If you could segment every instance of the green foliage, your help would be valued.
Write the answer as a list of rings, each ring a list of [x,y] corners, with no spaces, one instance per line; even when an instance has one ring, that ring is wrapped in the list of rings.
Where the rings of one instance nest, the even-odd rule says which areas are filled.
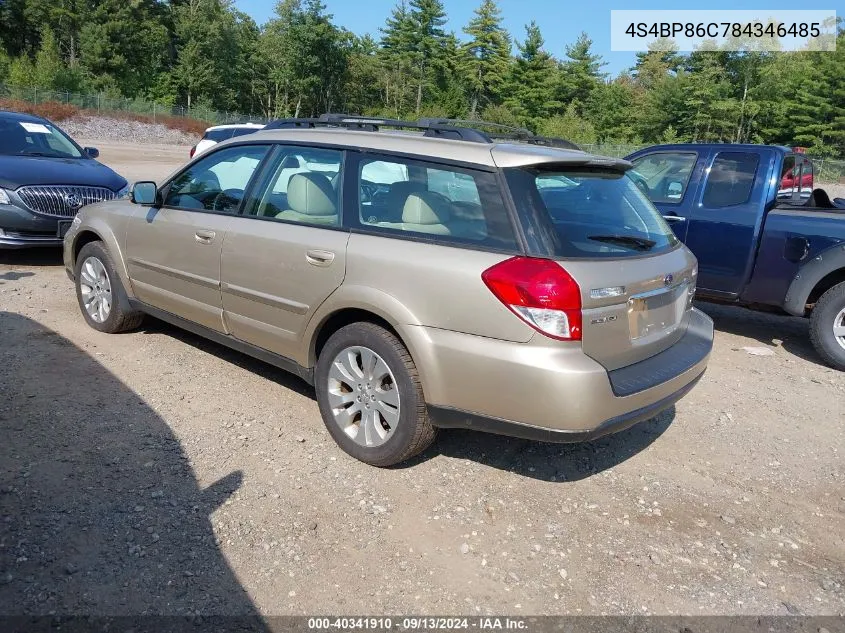
[[[443,0],[399,0],[375,37],[355,35],[334,23],[322,0],[278,0],[271,20],[260,26],[228,0],[0,0],[0,82],[21,99],[39,100],[64,94],[69,102],[82,104],[84,100],[70,93],[97,93],[103,99],[142,111],[146,102],[185,107],[205,117],[208,111],[255,113],[268,117],[307,116],[333,111],[396,117],[430,116],[481,119],[569,138],[583,144],[601,143],[621,145],[681,141],[755,142],[805,146],[813,156],[845,156],[845,34],[838,30],[836,52],[778,53],[778,42],[738,42],[741,51],[726,52],[712,43],[691,54],[681,55],[663,40],[637,56],[634,67],[614,78],[606,77],[603,61],[586,32],[567,45],[561,60],[546,50],[539,26],[531,21],[514,51],[497,0],[478,0],[474,13],[459,35],[447,31]]]
[[[511,60],[511,45],[509,36],[502,26],[501,12],[495,0],[483,0],[482,4],[475,10],[475,15],[463,31],[472,39],[464,44],[463,70],[465,83],[471,97],[470,116],[474,117],[480,107],[499,102],[510,70]]]
[[[526,40],[522,43],[517,43],[519,54],[515,61],[507,89],[508,96],[503,104],[516,114],[522,124],[534,130],[538,128],[542,121],[558,111],[561,105],[555,98],[556,63],[552,56],[543,48],[544,42],[539,26],[533,20],[526,28]]]
[[[576,105],[573,101],[566,109],[562,115],[555,115],[542,121],[539,130],[541,135],[567,139],[577,143],[587,144],[596,143],[597,137],[593,125],[578,114]]]

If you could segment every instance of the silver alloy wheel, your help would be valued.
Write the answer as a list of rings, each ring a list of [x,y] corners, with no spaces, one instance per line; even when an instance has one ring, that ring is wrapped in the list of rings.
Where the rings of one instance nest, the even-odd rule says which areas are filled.
[[[845,350],[845,308],[843,308],[833,320],[833,330],[834,336],[841,347]]]
[[[88,256],[81,265],[79,283],[83,305],[90,318],[97,323],[103,323],[109,316],[112,306],[112,293],[110,281],[103,262],[95,256]]]
[[[369,448],[380,446],[390,438],[397,428],[400,412],[400,398],[395,377],[386,362],[371,349],[359,345],[343,349],[334,359],[328,375],[328,399],[334,419],[343,432],[361,446]]]

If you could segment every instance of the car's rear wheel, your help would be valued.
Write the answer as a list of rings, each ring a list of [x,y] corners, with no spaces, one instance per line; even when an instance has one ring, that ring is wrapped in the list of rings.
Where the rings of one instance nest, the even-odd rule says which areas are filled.
[[[383,467],[397,464],[425,450],[435,439],[435,430],[430,423],[417,369],[407,349],[391,332],[373,323],[361,322],[343,327],[330,337],[321,351],[316,368],[315,385],[319,407],[328,431],[346,453],[366,463]]]
[[[837,369],[845,371],[845,281],[831,288],[825,292],[816,304],[813,310],[810,321],[810,338],[817,351],[828,364]]]
[[[127,331],[138,327],[143,319],[143,313],[125,309],[126,301],[126,294],[111,257],[101,241],[85,244],[77,257],[75,272],[76,293],[82,314],[89,326],[101,332],[116,333]]]

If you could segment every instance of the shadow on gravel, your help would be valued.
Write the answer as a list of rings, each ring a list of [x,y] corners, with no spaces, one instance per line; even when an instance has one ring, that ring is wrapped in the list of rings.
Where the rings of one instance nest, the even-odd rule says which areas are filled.
[[[398,467],[410,467],[441,454],[453,458],[470,460],[526,477],[551,482],[570,482],[584,479],[616,466],[629,459],[645,449],[666,431],[676,417],[674,405],[654,418],[636,425],[624,431],[592,441],[573,444],[554,444],[518,439],[472,431],[451,429],[441,431],[435,444],[424,453]]]
[[[288,372],[238,351],[149,316],[146,316],[139,331],[147,333],[156,333],[168,336],[180,341],[185,344],[222,359],[236,366],[274,382],[285,388],[315,400],[315,393],[313,388],[300,378]]]
[[[676,415],[672,407],[660,415],[620,433],[586,443],[572,444],[552,444],[512,438],[479,432],[451,429],[441,431],[435,444],[421,455],[397,466],[403,468],[411,467],[441,454],[456,458],[467,459],[536,479],[562,482],[583,479],[621,463],[645,449],[667,429]],[[165,334],[274,382],[311,399],[315,398],[314,389],[298,377],[241,353],[156,319],[146,318],[142,327],[144,332]]]
[[[63,265],[63,256],[61,247],[51,248],[42,247],[44,248],[33,248],[0,250],[0,265],[13,266],[59,266]]]
[[[0,615],[129,615],[148,614],[185,616],[228,615],[252,616],[249,631],[266,631],[254,605],[217,546],[209,517],[241,484],[242,473],[234,472],[201,490],[178,440],[163,420],[131,390],[87,354],[56,333],[21,315],[0,311],[3,345],[0,349],[0,585]]]
[[[757,312],[741,307],[704,303],[697,303],[696,307],[703,311],[713,319],[716,330],[752,339],[777,352],[779,346],[788,353],[806,361],[823,367],[827,367],[812,346],[809,336],[809,320],[804,318]],[[776,339],[783,342],[779,345],[775,343]],[[741,351],[734,353],[746,353]]]
[[[9,271],[4,273],[0,273],[0,281],[16,281],[22,278],[30,277],[36,274],[32,272],[25,272]]]

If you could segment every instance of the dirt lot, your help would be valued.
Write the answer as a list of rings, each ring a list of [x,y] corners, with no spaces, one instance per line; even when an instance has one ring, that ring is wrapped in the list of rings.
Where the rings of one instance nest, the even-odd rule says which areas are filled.
[[[719,329],[709,371],[696,389],[673,409],[622,434],[584,445],[556,446],[465,432],[444,432],[424,456],[395,470],[376,470],[344,456],[326,433],[310,388],[282,372],[151,319],[136,333],[110,337],[86,327],[57,253],[10,252],[0,257],[0,613],[483,614],[844,614],[845,606],[845,376],[821,365],[808,342],[806,322],[705,305]],[[100,144],[103,159],[131,179],[163,177],[187,158],[188,148],[144,147],[142,151]],[[743,347],[765,348],[773,354],[757,357]]]

